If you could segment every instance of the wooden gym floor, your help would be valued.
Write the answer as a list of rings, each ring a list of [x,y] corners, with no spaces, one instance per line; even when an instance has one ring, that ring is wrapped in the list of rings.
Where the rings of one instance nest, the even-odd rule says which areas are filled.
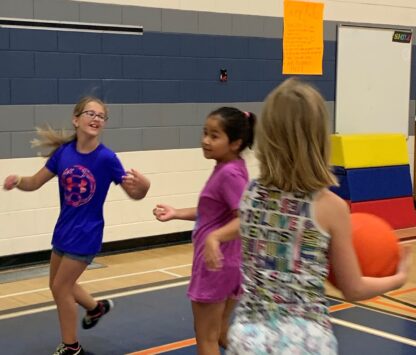
[[[83,275],[80,282],[86,290],[99,297],[114,295],[118,297],[129,294],[130,291],[146,287],[150,290],[157,290],[160,284],[169,287],[182,287],[177,297],[181,297],[180,302],[187,302],[185,292],[187,282],[191,273],[192,247],[189,243],[181,245],[98,257],[94,261],[102,267],[88,269]],[[393,291],[383,296],[357,304],[350,304],[344,302],[340,293],[329,284],[327,288],[327,293],[332,305],[332,312],[352,308],[381,313],[393,318],[387,318],[396,321],[400,319],[406,320],[411,325],[406,325],[406,333],[403,337],[403,343],[400,336],[394,335],[394,341],[411,347],[416,352],[416,335],[408,339],[409,326],[416,330],[416,229],[396,231],[400,238],[413,246],[413,261],[412,272],[408,282],[399,290]],[[48,287],[48,275],[16,281],[0,283],[0,329],[7,325],[7,321],[16,318],[23,319],[27,316],[34,313],[54,311],[53,299]],[[179,343],[175,342],[171,345],[171,339],[157,339],[152,345],[152,350],[146,350],[137,346],[131,349],[131,353],[141,350],[136,354],[156,354],[183,348],[188,350],[187,354],[194,353],[192,334],[184,334],[184,338]],[[0,331],[0,350],[9,339],[2,339]],[[185,309],[187,316],[191,320],[190,310]],[[364,322],[368,317],[364,312],[362,316]],[[380,349],[379,354],[387,354],[384,349]],[[408,354],[407,349],[399,353]],[[389,332],[382,331],[384,337]],[[167,348],[160,348],[167,343]],[[57,329],[57,319],[54,325]]]

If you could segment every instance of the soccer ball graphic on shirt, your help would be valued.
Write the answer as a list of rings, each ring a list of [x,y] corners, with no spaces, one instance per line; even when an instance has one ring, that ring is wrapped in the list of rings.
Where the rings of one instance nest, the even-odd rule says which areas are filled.
[[[76,165],[72,167],[65,169],[61,176],[61,183],[63,187],[64,191],[64,196],[66,204],[74,207],[78,207],[85,204],[90,201],[94,194],[96,189],[96,183],[95,179],[93,175],[88,168],[80,165]]]

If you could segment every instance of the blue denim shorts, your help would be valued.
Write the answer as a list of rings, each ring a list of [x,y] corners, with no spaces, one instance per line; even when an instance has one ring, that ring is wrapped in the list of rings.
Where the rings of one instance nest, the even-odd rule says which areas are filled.
[[[89,265],[90,264],[91,264],[96,255],[97,254],[86,255],[82,255],[71,253],[66,252],[58,249],[55,247],[53,247],[52,250],[55,254],[61,257],[65,256],[71,259],[83,262]]]

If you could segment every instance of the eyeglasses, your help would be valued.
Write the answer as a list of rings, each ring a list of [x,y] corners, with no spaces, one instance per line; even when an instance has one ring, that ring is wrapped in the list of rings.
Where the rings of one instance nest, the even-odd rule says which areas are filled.
[[[99,117],[97,118],[102,121],[106,121],[110,118],[109,117],[103,114],[97,113],[95,111],[91,110],[87,110],[80,113],[77,117],[78,117],[84,114],[85,115],[92,120],[96,117]]]

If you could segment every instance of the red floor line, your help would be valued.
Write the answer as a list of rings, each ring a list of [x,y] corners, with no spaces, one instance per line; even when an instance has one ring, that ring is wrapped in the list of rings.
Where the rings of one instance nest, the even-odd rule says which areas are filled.
[[[159,346],[135,352],[126,355],[153,355],[158,354],[169,351],[176,350],[182,348],[188,347],[196,344],[196,339],[194,338],[184,340],[180,341]]]
[[[126,355],[152,355],[159,354],[165,352],[187,347],[192,346],[196,344],[196,339],[194,338],[167,344],[135,352]],[[329,307],[330,312],[334,312],[340,310],[347,309],[356,306],[349,303],[341,303],[343,304],[334,305]]]

